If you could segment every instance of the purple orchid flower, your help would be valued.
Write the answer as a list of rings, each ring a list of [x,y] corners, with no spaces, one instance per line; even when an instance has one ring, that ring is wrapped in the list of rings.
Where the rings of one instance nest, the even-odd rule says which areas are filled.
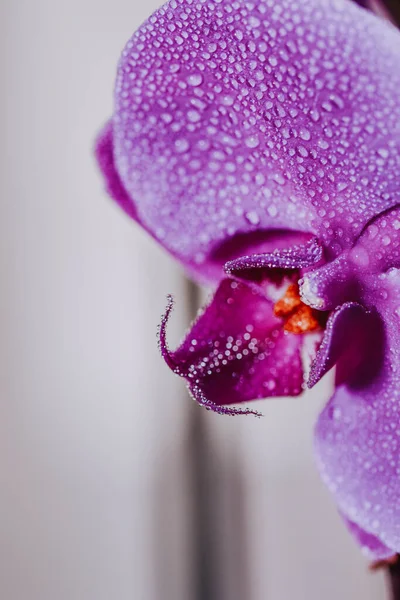
[[[336,364],[336,391],[318,420],[315,436],[316,457],[322,477],[330,489],[347,524],[367,554],[375,559],[389,559],[400,550],[400,193],[398,182],[400,169],[400,36],[394,27],[347,0],[170,0],[135,33],[125,48],[118,68],[114,115],[98,139],[97,156],[111,196],[200,282],[214,285],[216,293],[176,351],[167,349],[166,326],[172,307],[171,299],[160,329],[161,352],[173,371],[186,379],[191,394],[200,404],[224,414],[253,413],[250,409],[230,406],[260,398],[300,394],[304,386],[302,355],[308,339],[314,340],[316,353],[308,379],[309,388]]]

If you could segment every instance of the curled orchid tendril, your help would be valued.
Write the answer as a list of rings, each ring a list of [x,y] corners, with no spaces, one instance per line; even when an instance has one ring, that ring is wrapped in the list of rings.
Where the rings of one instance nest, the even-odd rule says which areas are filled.
[[[167,297],[167,305],[161,321],[158,327],[158,345],[162,356],[169,368],[175,372],[176,372],[177,366],[173,359],[169,349],[166,337],[166,329],[172,312],[174,307],[174,298],[170,293]]]
[[[174,373],[182,377],[187,376],[187,372],[181,369],[179,365],[175,362],[169,349],[166,337],[166,330],[174,305],[174,300],[172,295],[167,295],[167,305],[158,330],[158,341],[161,354],[167,364]],[[252,415],[258,417],[264,416],[258,411],[247,408],[241,408],[224,406],[219,405],[209,400],[197,384],[188,385],[188,391],[196,402],[207,409],[222,415],[236,416],[239,415]]]
[[[234,416],[241,415],[252,415],[258,417],[264,416],[263,414],[257,411],[251,409],[245,408],[244,409],[233,407],[224,406],[220,406],[210,401],[206,398],[204,394],[198,386],[193,386],[188,388],[189,391],[195,401],[200,405],[207,409],[222,415]]]

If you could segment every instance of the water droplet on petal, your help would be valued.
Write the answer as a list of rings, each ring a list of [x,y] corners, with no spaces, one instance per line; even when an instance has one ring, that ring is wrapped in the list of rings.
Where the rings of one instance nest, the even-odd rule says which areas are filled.
[[[300,138],[306,141],[309,141],[311,138],[311,134],[309,130],[305,128],[301,128],[299,132],[299,134]]]
[[[185,139],[184,139],[180,138],[182,139],[177,139],[175,142],[175,147],[177,151],[177,152],[182,153],[186,152],[189,148],[189,142]]]
[[[201,118],[200,114],[196,111],[194,110],[190,110],[188,113],[188,120],[193,123],[197,123]]]
[[[203,76],[199,73],[195,74],[192,74],[188,76],[187,81],[188,84],[193,87],[197,87],[201,85],[203,81]]]
[[[250,211],[246,213],[246,219],[253,225],[257,225],[260,223],[260,219],[258,214],[254,211]]]
[[[245,141],[246,146],[250,148],[255,148],[259,146],[260,142],[259,138],[257,135],[253,135],[246,138]]]
[[[381,148],[377,150],[377,154],[381,157],[385,159],[388,158],[389,154],[389,150],[385,148]]]

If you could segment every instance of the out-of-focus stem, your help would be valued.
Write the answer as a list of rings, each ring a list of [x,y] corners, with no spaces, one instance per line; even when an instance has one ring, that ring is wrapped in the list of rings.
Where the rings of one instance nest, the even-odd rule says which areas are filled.
[[[192,480],[191,484],[193,495],[193,537],[195,541],[194,556],[194,583],[193,600],[217,600],[218,596],[218,572],[217,557],[215,553],[215,524],[214,520],[215,500],[215,492],[210,484],[212,460],[205,418],[205,411],[201,410],[192,402],[189,437],[190,441],[190,469]],[[191,320],[194,319],[200,306],[201,296],[200,290],[196,284],[186,279],[186,293],[188,310]]]
[[[359,4],[368,8],[379,15],[389,19],[396,25],[400,28],[400,0],[357,0]]]
[[[399,27],[400,27],[400,4],[399,0],[384,0],[383,4],[384,3],[390,15],[393,22]]]
[[[391,594],[390,600],[400,600],[400,561],[398,560],[395,564],[390,566],[388,570],[389,574],[389,578]]]

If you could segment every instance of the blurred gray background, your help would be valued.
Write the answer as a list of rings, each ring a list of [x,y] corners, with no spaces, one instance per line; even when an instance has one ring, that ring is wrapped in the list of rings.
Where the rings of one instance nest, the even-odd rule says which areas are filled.
[[[159,5],[158,1],[120,0],[3,0],[0,6],[1,72],[1,217],[0,374],[1,396],[0,443],[0,597],[9,600],[377,600],[383,598],[383,575],[369,575],[365,561],[342,525],[329,495],[320,482],[312,461],[312,427],[319,409],[329,394],[329,380],[303,398],[270,400],[259,405],[265,419],[225,418],[199,410],[187,397],[182,382],[173,377],[158,356],[155,333],[168,291],[176,294],[179,303],[170,328],[172,339],[177,341],[188,325],[191,310],[188,287],[179,268],[107,198],[92,156],[93,138],[111,112],[113,82],[119,53],[135,28]]]

